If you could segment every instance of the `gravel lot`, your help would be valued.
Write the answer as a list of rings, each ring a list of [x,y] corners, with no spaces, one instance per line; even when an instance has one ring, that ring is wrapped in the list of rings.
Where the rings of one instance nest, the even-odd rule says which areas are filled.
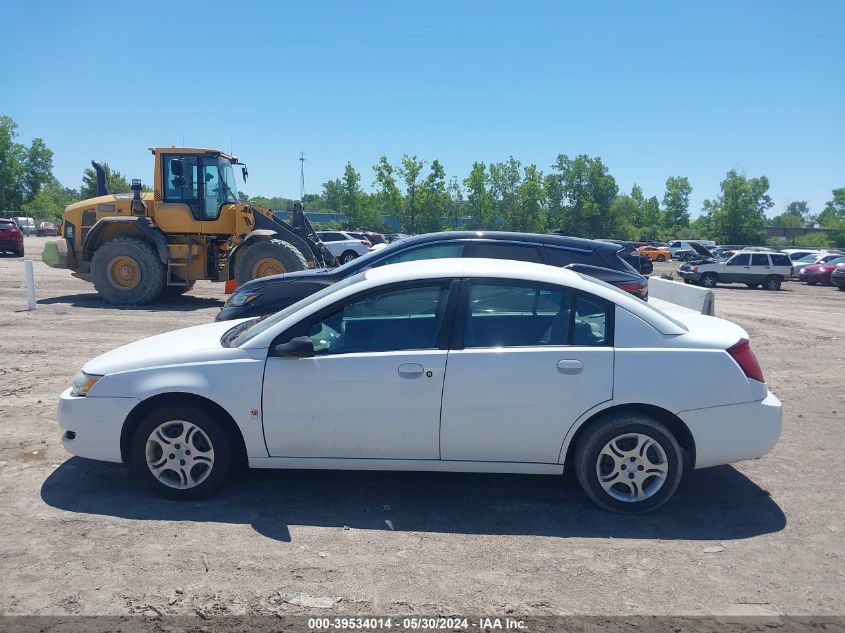
[[[56,398],[87,359],[131,340],[211,320],[223,301],[222,285],[201,282],[189,296],[152,307],[119,310],[102,304],[88,284],[39,262],[44,238],[26,238],[27,255],[35,260],[38,310],[26,313],[22,261],[0,256],[0,613],[17,614],[212,614],[304,613],[307,609],[281,601],[278,591],[342,598],[334,607],[319,613],[404,614],[573,614],[845,614],[845,462],[840,453],[845,405],[845,292],[791,282],[775,293],[738,286],[717,288],[716,313],[747,328],[771,387],[785,405],[784,436],[773,454],[761,460],[691,473],[670,503],[646,517],[622,518],[595,509],[572,480],[530,476],[269,471],[243,473],[216,498],[192,504],[162,500],[134,481],[124,467],[69,457],[63,450],[56,420]],[[657,272],[677,267],[666,263]]]

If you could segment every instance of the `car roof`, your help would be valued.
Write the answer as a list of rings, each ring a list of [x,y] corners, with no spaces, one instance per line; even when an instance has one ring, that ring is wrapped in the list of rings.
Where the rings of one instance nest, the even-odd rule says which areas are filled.
[[[465,240],[469,239],[484,240],[515,241],[587,250],[604,247],[614,248],[620,245],[616,242],[604,242],[597,240],[551,234],[543,234],[497,231],[446,231],[442,232],[430,233],[408,237],[403,240],[404,245],[424,243],[431,241],[454,240]]]

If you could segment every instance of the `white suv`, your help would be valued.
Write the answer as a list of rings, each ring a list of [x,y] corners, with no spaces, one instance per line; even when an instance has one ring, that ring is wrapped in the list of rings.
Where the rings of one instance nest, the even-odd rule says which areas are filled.
[[[792,263],[788,255],[781,253],[740,251],[723,263],[708,258],[682,264],[677,273],[688,283],[694,283],[711,289],[719,283],[745,283],[750,289],[762,286],[767,290],[778,290],[784,280],[789,279],[792,273]]]
[[[372,245],[370,241],[356,238],[345,232],[339,231],[318,231],[317,234],[328,249],[342,264],[347,263],[360,256],[367,253]]]

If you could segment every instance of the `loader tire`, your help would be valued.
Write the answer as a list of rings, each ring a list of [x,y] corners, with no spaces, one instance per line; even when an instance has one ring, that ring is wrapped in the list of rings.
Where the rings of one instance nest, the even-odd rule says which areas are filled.
[[[235,264],[235,275],[238,285],[242,285],[253,279],[270,275],[303,270],[307,268],[307,262],[299,250],[287,242],[279,239],[271,239],[253,242],[247,246],[243,252],[238,254]]]
[[[163,292],[166,282],[166,270],[155,249],[150,243],[136,237],[118,237],[106,242],[96,250],[91,262],[93,282],[97,291],[105,301],[118,305],[142,305],[156,300]]]

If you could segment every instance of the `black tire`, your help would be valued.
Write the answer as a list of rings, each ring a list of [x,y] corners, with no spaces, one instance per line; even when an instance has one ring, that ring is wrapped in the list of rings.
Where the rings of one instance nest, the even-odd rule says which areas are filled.
[[[232,450],[227,432],[214,417],[202,408],[185,405],[173,405],[156,410],[148,414],[138,425],[132,440],[130,456],[133,469],[138,477],[160,495],[176,500],[189,500],[205,498],[223,485],[232,467]],[[176,449],[175,441],[170,450],[174,450],[175,460],[167,460],[165,455],[161,455],[161,459],[173,464],[176,469],[183,465],[178,459],[177,451],[187,452],[186,459],[190,458],[190,446],[195,448],[194,458],[197,454],[197,447],[206,448],[209,443],[213,453],[213,461],[210,467],[201,462],[195,463],[191,470],[197,479],[204,477],[195,487],[183,488],[172,487],[163,482],[176,480],[176,470],[166,469],[162,470],[162,480],[154,474],[147,462],[148,440],[153,432],[161,425],[171,421],[177,430],[180,424],[189,423],[199,428],[206,437],[194,432],[186,445]],[[150,451],[156,451],[155,446],[151,446]]]
[[[579,439],[574,458],[576,475],[587,496],[599,506],[613,512],[628,514],[638,514],[653,510],[667,502],[679,485],[684,470],[684,454],[673,435],[664,425],[647,415],[631,411],[619,411],[607,414],[587,428]],[[606,458],[600,458],[603,448],[614,438],[634,433],[643,435],[655,441],[665,456],[666,477],[656,491],[641,501],[626,501],[615,498],[603,488],[599,480],[598,470],[606,463]],[[644,487],[655,485],[657,481],[654,477],[642,480]],[[620,479],[621,491],[634,489]],[[620,467],[624,469],[630,464],[626,459]],[[636,469],[645,472],[639,463]],[[628,476],[637,474],[633,469]]]
[[[775,275],[771,275],[766,277],[763,283],[764,290],[775,291],[780,290],[781,286],[782,280],[781,278]]]
[[[693,284],[693,281],[689,279],[684,279],[684,283],[687,284]]]
[[[190,281],[187,286],[166,286],[163,291],[161,296],[164,298],[168,298],[177,297],[191,291],[194,287],[196,281]]]
[[[161,261],[155,248],[151,243],[137,237],[118,237],[104,243],[95,251],[91,264],[94,285],[101,297],[107,302],[118,305],[142,305],[156,300],[165,288],[166,280],[166,267]],[[120,257],[133,259],[138,267],[139,280],[133,287],[122,287],[118,281],[112,279],[111,270],[113,262]]]
[[[755,289],[757,288],[761,285],[758,283],[747,283],[745,284],[748,288]]]
[[[291,244],[280,239],[273,238],[269,240],[256,241],[246,246],[245,250],[237,255],[235,265],[235,277],[238,285],[242,285],[255,278],[253,274],[256,268],[262,260],[275,260],[279,265],[281,272],[293,272],[307,269],[307,261],[300,251]]]
[[[341,264],[345,264],[359,257],[359,255],[355,251],[350,250],[343,252],[339,259]]]
[[[24,249],[20,249],[22,250],[16,251],[15,250],[14,255],[17,257],[24,257]]]
[[[701,275],[699,283],[702,286],[706,288],[715,288],[718,282],[718,278],[716,274],[711,272],[709,272]]]
[[[665,257],[662,255],[657,255],[656,260],[657,262],[661,262],[659,263],[665,262]]]
[[[806,281],[805,283],[810,286],[812,286],[816,285],[816,282],[814,281]]]

